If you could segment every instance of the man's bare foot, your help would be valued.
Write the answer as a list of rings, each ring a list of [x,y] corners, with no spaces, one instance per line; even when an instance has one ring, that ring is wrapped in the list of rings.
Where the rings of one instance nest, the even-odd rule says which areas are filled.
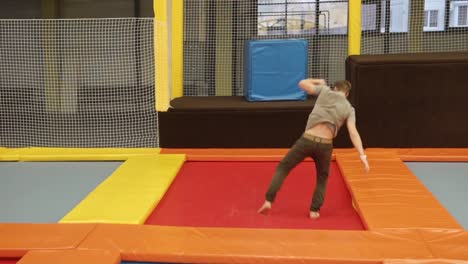
[[[309,215],[311,219],[318,219],[320,216],[319,212],[310,211],[310,214]]]
[[[271,208],[272,206],[271,207],[271,202],[267,201],[265,201],[263,205],[262,205],[258,211],[258,213],[264,213],[268,212]]]

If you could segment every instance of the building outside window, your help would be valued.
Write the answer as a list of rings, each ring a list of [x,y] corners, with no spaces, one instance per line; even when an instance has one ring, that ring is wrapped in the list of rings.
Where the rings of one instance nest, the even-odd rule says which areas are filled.
[[[451,22],[451,26],[454,27],[468,27],[468,1],[452,1],[451,4],[451,15],[452,19],[450,20]]]
[[[348,0],[259,0],[258,5],[258,35],[303,34],[347,34],[348,14]],[[388,31],[391,33],[403,33],[408,32],[410,11],[410,0],[364,0],[362,4],[362,29],[363,31],[380,29],[381,34],[386,32],[386,21],[389,20]],[[446,30],[446,26],[445,21],[449,21],[449,27],[468,27],[468,0],[425,0],[424,10],[424,14],[421,14],[421,19],[424,19],[424,31],[442,31]],[[448,5],[450,8],[449,12],[445,12]],[[446,18],[447,14],[451,17]]]

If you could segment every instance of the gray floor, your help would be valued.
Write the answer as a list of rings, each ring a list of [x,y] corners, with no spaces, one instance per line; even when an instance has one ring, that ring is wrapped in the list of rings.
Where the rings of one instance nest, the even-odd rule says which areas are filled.
[[[114,172],[123,162],[0,162],[0,222],[7,223],[56,223],[71,210],[97,186]]]
[[[410,169],[425,185],[433,194],[449,211],[464,228],[464,229],[468,230],[468,163],[460,162],[449,163],[437,162],[406,162],[406,164]]]

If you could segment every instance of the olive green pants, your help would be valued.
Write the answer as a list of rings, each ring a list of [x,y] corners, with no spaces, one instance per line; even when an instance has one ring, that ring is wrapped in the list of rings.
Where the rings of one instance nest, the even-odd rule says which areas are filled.
[[[310,211],[318,212],[323,204],[325,196],[327,182],[329,174],[333,145],[331,142],[323,143],[320,138],[302,135],[295,143],[286,155],[280,162],[277,167],[266,195],[266,201],[274,202],[277,193],[280,189],[285,179],[293,168],[295,167],[307,157],[311,157],[315,162],[317,175],[316,176],[316,187],[311,201]]]

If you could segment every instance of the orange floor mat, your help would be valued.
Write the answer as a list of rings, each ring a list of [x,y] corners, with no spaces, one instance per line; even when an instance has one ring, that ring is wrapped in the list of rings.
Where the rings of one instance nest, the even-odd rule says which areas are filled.
[[[103,249],[112,248],[120,250],[123,259],[131,261],[153,261],[181,263],[292,263],[314,263],[318,260],[343,261],[380,261],[386,258],[402,258],[410,256],[414,258],[431,258],[432,255],[416,231],[409,230],[371,231],[342,231],[296,230],[258,229],[205,228],[117,225],[99,225],[90,237],[79,246],[84,249]]]
[[[369,173],[364,172],[363,166],[358,154],[337,154],[337,162],[347,183],[355,204],[367,229],[392,228],[427,228],[464,229],[448,211],[432,194],[416,176],[403,164],[396,151],[367,150],[368,159],[371,169]]]
[[[452,149],[443,148],[435,149],[431,149],[423,148],[421,149],[399,149],[398,153],[400,157],[403,161],[430,161],[445,162],[443,161],[454,162],[458,161],[461,162],[468,162],[468,148]]]
[[[95,228],[95,224],[80,224],[76,225],[58,224],[0,224],[0,257],[21,257],[26,254],[29,250],[45,250],[72,249],[77,247],[87,236]]]
[[[464,260],[468,261],[468,231],[458,230],[428,229],[430,230],[418,230],[421,234],[422,240],[425,241],[429,249],[432,253],[435,258],[450,259],[455,259]]]
[[[83,264],[121,264],[120,253],[116,251],[102,250],[79,250],[73,249],[75,250],[37,251],[30,251],[16,264]]]
[[[135,225],[98,224],[84,240],[72,247],[79,250],[75,251],[69,248],[41,250],[32,247],[21,260],[21,264],[73,263],[72,256],[87,261],[82,263],[92,264],[115,263],[117,256],[126,261],[202,263],[260,263],[264,264],[287,263],[376,263],[393,263],[386,261],[405,259],[408,264],[411,259],[421,264],[423,261],[440,259],[451,260],[447,263],[460,263],[460,260],[468,260],[468,232],[462,230],[422,229],[395,229],[368,231],[285,230],[269,229],[192,228]],[[58,224],[58,226],[67,226],[61,234],[60,239],[70,241],[77,238],[75,230],[83,227],[78,224]],[[47,225],[39,225],[36,230],[28,229],[37,234],[51,231]],[[52,235],[41,237],[43,241],[58,239]],[[32,236],[22,238],[24,245],[29,243],[23,239],[38,240]],[[35,254],[41,251],[50,253]],[[58,261],[67,259],[71,261]]]

